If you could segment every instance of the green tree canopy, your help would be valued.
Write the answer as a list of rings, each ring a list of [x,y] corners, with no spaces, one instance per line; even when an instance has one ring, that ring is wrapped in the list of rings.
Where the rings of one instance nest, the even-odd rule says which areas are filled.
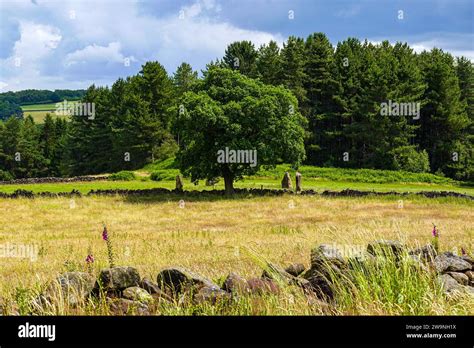
[[[223,59],[224,66],[230,69],[237,70],[241,73],[247,76],[252,77],[256,77],[257,68],[256,65],[257,56],[257,52],[253,43],[249,41],[237,41],[239,42],[234,42],[229,45],[226,50]]]
[[[279,162],[284,161],[298,165],[305,157],[303,137],[304,133],[303,127],[305,120],[299,112],[296,98],[287,90],[281,87],[270,86],[249,78],[229,69],[214,67],[205,73],[202,88],[199,92],[186,92],[183,99],[185,111],[180,121],[183,132],[183,146],[177,157],[180,169],[186,175],[190,175],[193,181],[201,179],[213,179],[220,176],[224,177],[226,192],[233,193],[233,181],[245,175],[253,174],[263,165],[272,166]],[[257,157],[254,165],[247,163],[218,163],[218,152],[227,149],[236,151],[241,150],[256,151]]]

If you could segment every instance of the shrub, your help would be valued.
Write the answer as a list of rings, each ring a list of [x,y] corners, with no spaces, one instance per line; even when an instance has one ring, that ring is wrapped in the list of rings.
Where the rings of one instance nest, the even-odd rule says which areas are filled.
[[[136,180],[136,177],[134,173],[130,171],[121,171],[110,175],[108,178],[109,180],[116,181],[131,181]]]
[[[156,161],[161,161],[170,158],[174,157],[177,152],[179,149],[178,145],[174,139],[170,136],[166,138],[165,139],[160,146],[154,149],[153,154]]]
[[[174,180],[177,175],[179,175],[179,170],[175,170],[171,169],[172,170],[157,170],[153,171],[150,175],[150,179],[154,181],[170,180]]]
[[[8,171],[0,170],[0,181],[8,181],[13,180],[13,177]]]
[[[418,151],[412,146],[403,146],[397,148],[392,151],[394,169],[401,170],[409,172],[422,173],[431,171],[430,170],[428,153],[424,150],[422,151]]]

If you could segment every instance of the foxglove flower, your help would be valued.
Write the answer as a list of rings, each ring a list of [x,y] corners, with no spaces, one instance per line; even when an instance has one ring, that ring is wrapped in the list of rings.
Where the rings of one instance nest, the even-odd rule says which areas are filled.
[[[102,234],[102,238],[104,241],[108,241],[108,233],[107,228],[104,224],[104,228]]]
[[[433,238],[432,244],[436,251],[437,252],[439,252],[439,233],[438,229],[437,229],[435,224],[433,224],[433,228],[432,232]]]
[[[432,233],[433,237],[439,237],[439,234],[437,228],[436,230],[436,225],[433,224],[433,228]]]
[[[111,268],[113,268],[115,264],[114,259],[114,255],[112,243],[110,239],[106,225],[104,223],[104,228],[102,234],[102,239],[106,242],[108,254],[109,264]]]

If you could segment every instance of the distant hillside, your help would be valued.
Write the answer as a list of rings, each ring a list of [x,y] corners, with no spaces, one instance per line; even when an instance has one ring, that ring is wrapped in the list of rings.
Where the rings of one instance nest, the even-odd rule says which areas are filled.
[[[52,91],[48,90],[40,90],[30,89],[21,91],[0,93],[0,120],[5,119],[13,115],[19,117],[23,116],[21,105],[57,103],[63,100],[76,100],[82,98],[87,90],[56,90]]]

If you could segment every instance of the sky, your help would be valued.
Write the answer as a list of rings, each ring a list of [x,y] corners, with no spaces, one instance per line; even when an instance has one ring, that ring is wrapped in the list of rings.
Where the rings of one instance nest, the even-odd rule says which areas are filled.
[[[222,57],[228,44],[240,40],[251,40],[257,47],[273,39],[281,45],[291,35],[305,37],[314,32],[324,32],[334,45],[350,37],[377,42],[384,40],[408,42],[417,52],[438,47],[457,56],[465,56],[474,61],[474,0],[231,0],[157,0],[151,1],[117,0],[0,0],[0,92],[28,89],[81,89],[93,85],[110,85],[118,78],[137,74],[146,61],[159,61],[171,75],[182,62],[187,62],[199,71],[210,61]]]

